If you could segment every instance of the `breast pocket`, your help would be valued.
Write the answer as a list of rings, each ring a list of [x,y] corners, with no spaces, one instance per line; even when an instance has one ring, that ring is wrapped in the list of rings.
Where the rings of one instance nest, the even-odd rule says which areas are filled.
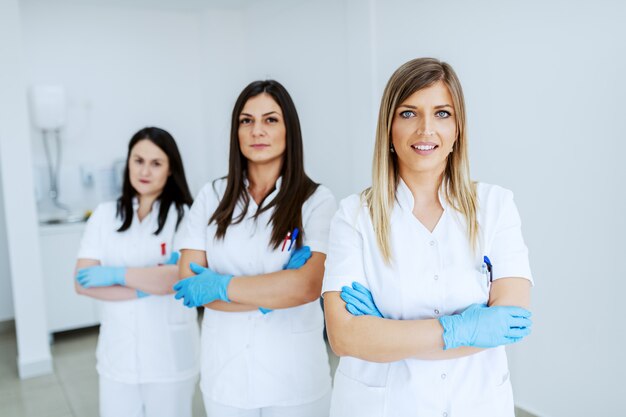
[[[489,287],[488,277],[477,268],[473,267],[451,267],[446,272],[446,276],[448,300],[448,306],[455,312],[462,310],[468,306],[475,303],[488,303],[490,285]]]

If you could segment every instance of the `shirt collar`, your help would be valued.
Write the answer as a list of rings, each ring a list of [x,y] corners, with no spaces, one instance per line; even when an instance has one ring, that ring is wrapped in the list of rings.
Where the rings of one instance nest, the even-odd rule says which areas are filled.
[[[265,201],[271,201],[271,197],[275,196],[280,189],[282,184],[282,176],[279,176],[275,184],[275,189],[266,197]],[[244,185],[246,192],[248,192],[248,188],[250,184],[247,175],[247,173],[248,172],[244,173]]]
[[[412,212],[414,207],[414,198],[412,192],[408,186],[400,176],[396,190],[396,199],[401,208],[404,210]],[[445,196],[445,180],[440,187],[438,193],[440,203],[445,211],[448,207]]]
[[[159,212],[160,204],[160,199],[156,199],[153,204],[150,212],[147,217],[152,217],[154,213],[158,213]],[[137,196],[134,196],[132,200],[133,212],[136,213],[139,207],[139,200]]]

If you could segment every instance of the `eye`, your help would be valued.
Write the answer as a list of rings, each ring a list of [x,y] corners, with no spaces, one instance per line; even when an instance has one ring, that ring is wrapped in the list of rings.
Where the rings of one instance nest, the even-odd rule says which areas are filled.
[[[155,161],[151,164],[156,167],[157,167],[161,166],[161,162],[157,161]]]
[[[411,118],[415,116],[415,113],[412,111],[406,110],[399,113],[400,117],[404,118],[405,119]]]
[[[451,116],[451,113],[447,111],[443,110],[441,110],[435,113],[435,115],[436,117],[441,118],[447,118]]]
[[[135,158],[134,161],[136,164],[141,164],[143,163],[143,159],[141,158]]]
[[[247,117],[246,117],[239,119],[239,123],[242,125],[246,125],[252,123],[252,119]]]
[[[266,120],[267,122],[271,124],[278,123],[278,119],[274,117],[268,117]]]

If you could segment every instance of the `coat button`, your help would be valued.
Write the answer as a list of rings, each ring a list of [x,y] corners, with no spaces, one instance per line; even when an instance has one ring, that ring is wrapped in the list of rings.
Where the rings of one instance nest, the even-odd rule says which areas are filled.
[[[443,412],[442,416],[444,417],[448,417],[448,413],[447,412]]]
[[[444,373],[441,374],[441,379],[446,379],[447,375]]]
[[[437,243],[433,240],[429,242],[430,246],[435,246],[436,244]]]
[[[436,280],[440,279],[439,278],[439,276],[438,275],[434,275],[433,279]]]
[[[435,309],[434,311],[435,315],[439,315],[439,313],[440,313],[438,309]]]

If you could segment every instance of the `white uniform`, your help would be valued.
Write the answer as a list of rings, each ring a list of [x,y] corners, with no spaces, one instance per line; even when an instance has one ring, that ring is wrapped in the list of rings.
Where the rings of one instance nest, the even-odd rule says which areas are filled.
[[[152,295],[144,298],[125,301],[101,301],[101,323],[97,351],[97,370],[108,392],[113,392],[112,384],[180,384],[193,390],[193,385],[188,381],[196,378],[199,371],[199,333],[196,310],[186,308],[171,295]],[[136,216],[137,204],[135,199],[133,223],[125,232],[116,232],[123,222],[116,216],[116,201],[100,204],[89,219],[77,258],[100,260],[102,266],[153,267],[166,262],[175,248],[174,237],[177,218],[177,211],[174,205],[170,206],[166,222],[159,235],[155,235],[158,223],[159,201],[155,202],[149,215],[139,222]],[[101,397],[101,402],[120,402],[119,398],[109,399]],[[119,409],[125,404],[117,404],[113,410]]]
[[[325,396],[330,389],[331,383],[327,352],[322,338],[323,316],[318,299],[310,303],[292,308],[278,309],[264,315],[258,310],[246,312],[221,312],[206,308],[202,326],[202,351],[201,386],[206,403],[214,403],[242,409],[250,409],[274,406],[294,406],[313,402]],[[278,271],[287,263],[290,253],[270,246],[272,209],[255,218],[257,207],[252,198],[246,215],[242,222],[229,225],[224,239],[214,239],[217,228],[216,223],[208,224],[225,191],[226,179],[221,179],[206,185],[196,198],[184,227],[180,241],[180,248],[206,251],[208,266],[216,272],[238,275],[256,275]],[[336,209],[335,199],[328,189],[320,185],[302,207],[303,242],[315,252],[326,253],[330,220]],[[268,204],[276,195],[282,182],[279,177],[275,190],[264,200]],[[235,210],[233,218],[237,218],[243,207],[241,201]]]
[[[481,230],[480,248],[473,252],[467,238],[465,221],[462,215],[447,205],[441,193],[439,198],[445,211],[432,233],[412,215],[414,200],[409,189],[401,179],[396,192],[396,203],[391,216],[390,244],[393,260],[390,266],[385,264],[380,253],[367,207],[356,194],[343,200],[331,224],[330,240],[323,291],[341,291],[341,287],[356,281],[370,289],[377,306],[384,317],[397,320],[431,319],[460,312],[473,303],[486,303],[489,295],[488,277],[482,270],[482,257],[488,255],[493,265],[493,280],[508,277],[523,277],[532,281],[527,252],[521,233],[521,223],[511,192],[497,186],[478,184],[478,219]],[[390,363],[375,363],[351,357],[342,357],[335,376],[331,410],[331,417],[359,416],[394,417],[414,416],[425,417],[514,417],[514,408],[505,349],[501,346],[459,359],[429,361],[410,358]]]

